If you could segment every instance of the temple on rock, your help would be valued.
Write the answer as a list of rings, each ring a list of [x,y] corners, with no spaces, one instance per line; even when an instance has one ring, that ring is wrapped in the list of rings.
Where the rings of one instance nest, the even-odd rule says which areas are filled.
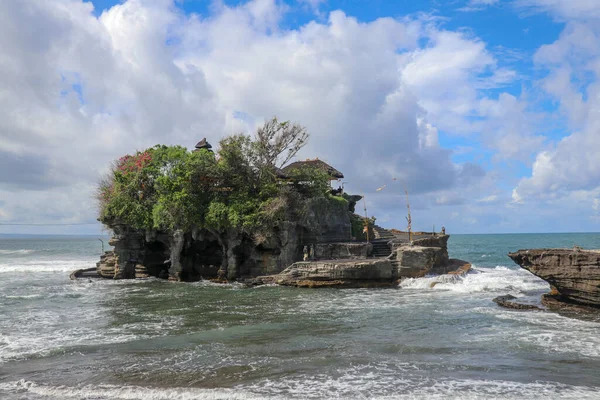
[[[302,198],[303,211],[285,210],[284,216],[271,224],[267,231],[255,232],[233,226],[221,229],[199,224],[191,229],[181,230],[140,229],[113,218],[100,219],[114,233],[110,243],[115,249],[102,255],[95,271],[100,277],[116,279],[144,278],[151,276],[182,281],[213,279],[221,281],[252,280],[256,284],[273,282],[298,286],[315,286],[311,282],[323,281],[338,282],[328,286],[359,286],[366,282],[389,285],[403,278],[422,276],[428,273],[441,273],[463,268],[467,264],[448,259],[447,246],[448,235],[422,232],[410,238],[407,233],[381,228],[373,223],[374,219],[360,216],[354,212],[355,204],[363,198],[334,190],[330,190],[317,196]],[[275,172],[278,179],[287,180],[294,170],[306,168],[318,169],[327,173],[330,182],[345,178],[342,173],[327,163],[317,158],[293,162]],[[205,138],[196,144],[194,151],[213,150]],[[286,279],[276,278],[285,275]]]

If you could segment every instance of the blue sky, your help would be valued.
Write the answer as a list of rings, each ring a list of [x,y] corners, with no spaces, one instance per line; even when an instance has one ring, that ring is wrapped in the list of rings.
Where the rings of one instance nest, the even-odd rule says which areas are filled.
[[[192,144],[206,135],[212,142],[231,132],[252,132],[264,119],[273,115],[303,123],[311,133],[311,141],[300,157],[320,156],[344,172],[347,190],[366,194],[369,209],[383,226],[405,228],[402,185],[389,184],[383,192],[374,190],[398,177],[410,190],[414,210],[413,225],[418,229],[444,225],[453,233],[598,231],[600,219],[600,167],[596,161],[600,142],[596,132],[600,125],[600,53],[596,45],[600,29],[600,6],[586,0],[454,0],[450,1],[274,0],[225,1],[175,0],[51,0],[2,3],[0,10],[8,19],[0,27],[0,82],[10,95],[0,98],[0,168],[0,233],[96,233],[102,229],[95,221],[94,187],[113,159],[157,143]],[[22,35],[22,26],[38,26],[37,35]],[[5,225],[30,223],[57,225],[37,226]]]

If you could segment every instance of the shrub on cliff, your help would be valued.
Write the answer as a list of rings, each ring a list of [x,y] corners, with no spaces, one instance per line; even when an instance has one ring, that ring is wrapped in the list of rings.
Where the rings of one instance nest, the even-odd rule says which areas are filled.
[[[278,168],[289,161],[306,143],[308,135],[303,127],[273,118],[257,131],[253,137],[243,134],[226,137],[220,141],[217,154],[205,149],[191,152],[183,147],[158,145],[135,154],[122,157],[114,163],[109,174],[99,185],[98,194],[101,221],[107,224],[122,223],[141,229],[152,228],[169,231],[177,229],[187,230],[196,227],[222,232],[232,228],[248,232],[255,232],[272,227],[278,220],[295,213],[301,213],[306,198],[324,196],[329,186],[327,173],[316,169],[304,169],[292,172],[288,179],[280,180],[277,176]]]

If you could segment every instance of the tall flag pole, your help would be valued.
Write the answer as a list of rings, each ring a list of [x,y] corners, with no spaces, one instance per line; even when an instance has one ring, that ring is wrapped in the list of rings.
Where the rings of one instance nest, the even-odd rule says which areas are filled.
[[[409,235],[409,241],[412,242],[412,221],[411,217],[409,200],[408,193],[406,187],[404,187],[406,195],[407,207],[408,214],[406,218],[407,220],[407,227]]]
[[[409,241],[413,242],[412,241],[412,222],[410,208],[408,191],[406,187],[403,182],[403,186],[406,196],[407,209],[408,213],[406,218],[407,222],[407,228],[409,236]],[[384,189],[387,185],[388,184],[385,184],[375,190],[378,192]],[[397,178],[393,178],[393,182],[397,180]],[[366,212],[366,204],[365,206],[365,214]]]
[[[369,241],[369,226],[367,210],[366,202],[366,198],[363,192],[364,214],[365,212],[365,228],[364,228],[366,235],[366,239],[368,243]]]

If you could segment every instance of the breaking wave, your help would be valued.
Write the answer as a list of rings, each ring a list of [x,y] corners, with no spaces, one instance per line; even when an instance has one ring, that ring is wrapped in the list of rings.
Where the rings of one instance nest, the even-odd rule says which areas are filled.
[[[32,260],[30,261],[18,261],[7,263],[8,262],[0,263],[0,274],[7,273],[28,273],[51,272],[70,272],[77,269],[83,268],[87,268],[95,266],[95,261],[77,260]]]
[[[544,281],[528,272],[520,269],[512,269],[502,266],[498,266],[494,268],[485,268],[473,267],[469,273],[463,276],[451,275],[429,276],[421,278],[411,278],[406,280],[401,283],[402,289],[423,290],[444,290],[462,293],[489,292],[499,292],[517,294],[548,289],[549,285]]]

